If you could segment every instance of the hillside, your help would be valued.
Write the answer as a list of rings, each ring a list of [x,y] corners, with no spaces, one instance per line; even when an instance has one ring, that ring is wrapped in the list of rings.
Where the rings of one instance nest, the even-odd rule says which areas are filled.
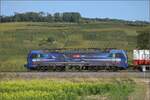
[[[132,54],[132,50],[137,47],[136,46],[136,41],[137,31],[146,29],[150,30],[150,25],[144,26],[133,26],[118,22],[109,21],[105,22],[106,21],[100,21],[100,22],[78,23],[58,23],[36,22],[20,22],[4,23],[0,23],[0,71],[26,71],[26,70],[23,66],[26,62],[26,57],[29,50],[35,49],[56,48],[111,48],[124,49],[128,51],[129,60],[131,63]]]

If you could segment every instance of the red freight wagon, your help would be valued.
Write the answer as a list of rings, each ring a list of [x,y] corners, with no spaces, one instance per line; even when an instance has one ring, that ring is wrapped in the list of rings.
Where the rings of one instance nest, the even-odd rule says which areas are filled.
[[[146,69],[150,69],[150,50],[133,50],[133,62],[134,66],[136,66],[141,69],[143,70],[141,71],[146,71]]]

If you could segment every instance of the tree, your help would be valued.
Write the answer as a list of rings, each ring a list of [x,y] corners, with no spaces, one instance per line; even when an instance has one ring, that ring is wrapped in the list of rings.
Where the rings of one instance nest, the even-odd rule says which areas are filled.
[[[1,18],[1,22],[10,22],[14,21],[14,18],[11,16],[4,16],[2,17]]]
[[[66,12],[64,13],[63,14],[63,21],[66,22],[71,22],[71,14],[67,12]]]
[[[22,21],[22,14],[16,13],[18,12],[15,12],[14,19],[14,21],[18,21],[16,22]]]
[[[78,21],[82,18],[81,17],[80,13],[72,13],[71,20],[71,22],[80,22]]]
[[[137,33],[139,33],[137,37],[137,47],[140,49],[150,49],[150,31],[140,31]]]
[[[3,22],[3,16],[0,16],[0,22]]]
[[[53,43],[55,41],[54,37],[48,37],[46,41],[50,43]]]
[[[41,22],[46,22],[47,21],[47,17],[44,12],[39,12],[37,18],[39,19],[36,21]]]
[[[47,20],[48,22],[52,22],[53,20],[53,18],[51,14],[48,14],[47,16]]]
[[[66,22],[79,22],[80,18],[81,20],[81,15],[79,13],[73,12],[67,12],[63,13],[63,21]]]
[[[54,21],[57,22],[61,22],[62,21],[62,17],[60,13],[55,13],[54,16]]]

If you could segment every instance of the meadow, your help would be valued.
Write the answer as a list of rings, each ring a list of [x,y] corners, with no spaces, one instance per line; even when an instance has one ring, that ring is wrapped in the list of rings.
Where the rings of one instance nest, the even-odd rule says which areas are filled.
[[[0,99],[3,100],[128,100],[130,95],[134,92],[137,85],[133,80],[129,79],[84,79],[86,78],[82,79],[79,78],[75,80],[76,79],[57,79],[51,78],[53,79],[43,79],[39,80],[35,79],[29,80],[22,80],[18,79],[14,80],[4,80],[0,81]]]
[[[132,50],[136,48],[136,37],[138,33],[137,31],[142,30],[150,30],[150,25],[144,26],[132,26],[119,22],[115,22],[107,21],[109,22],[101,21],[100,22],[78,23],[58,23],[36,22],[20,22],[4,23],[0,23],[0,71],[28,71],[23,67],[26,62],[26,57],[29,51],[35,49],[40,49],[61,48],[112,48],[123,49],[128,51],[129,62],[131,63],[132,61]]]

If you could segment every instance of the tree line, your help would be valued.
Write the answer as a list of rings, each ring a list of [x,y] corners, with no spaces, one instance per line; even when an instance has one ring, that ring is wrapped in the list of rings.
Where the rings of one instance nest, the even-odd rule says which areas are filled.
[[[79,22],[81,18],[81,17],[80,13],[76,12],[68,12],[60,13],[58,12],[53,14],[53,15],[48,13],[46,14],[43,12],[27,12],[25,13],[15,13],[14,15],[10,16],[0,16],[0,21],[3,22],[24,22],[22,21],[28,22],[26,21],[35,22]]]
[[[71,22],[76,23],[81,22],[85,23],[96,22],[103,21],[108,22],[112,21],[113,22],[121,23],[131,26],[142,26],[149,25],[150,23],[145,21],[130,21],[117,19],[103,18],[88,18],[82,17],[80,13],[78,12],[65,12],[61,13],[57,12],[53,14],[41,12],[31,12],[19,13],[15,12],[14,15],[8,16],[2,16],[1,14],[0,18],[0,22]]]

